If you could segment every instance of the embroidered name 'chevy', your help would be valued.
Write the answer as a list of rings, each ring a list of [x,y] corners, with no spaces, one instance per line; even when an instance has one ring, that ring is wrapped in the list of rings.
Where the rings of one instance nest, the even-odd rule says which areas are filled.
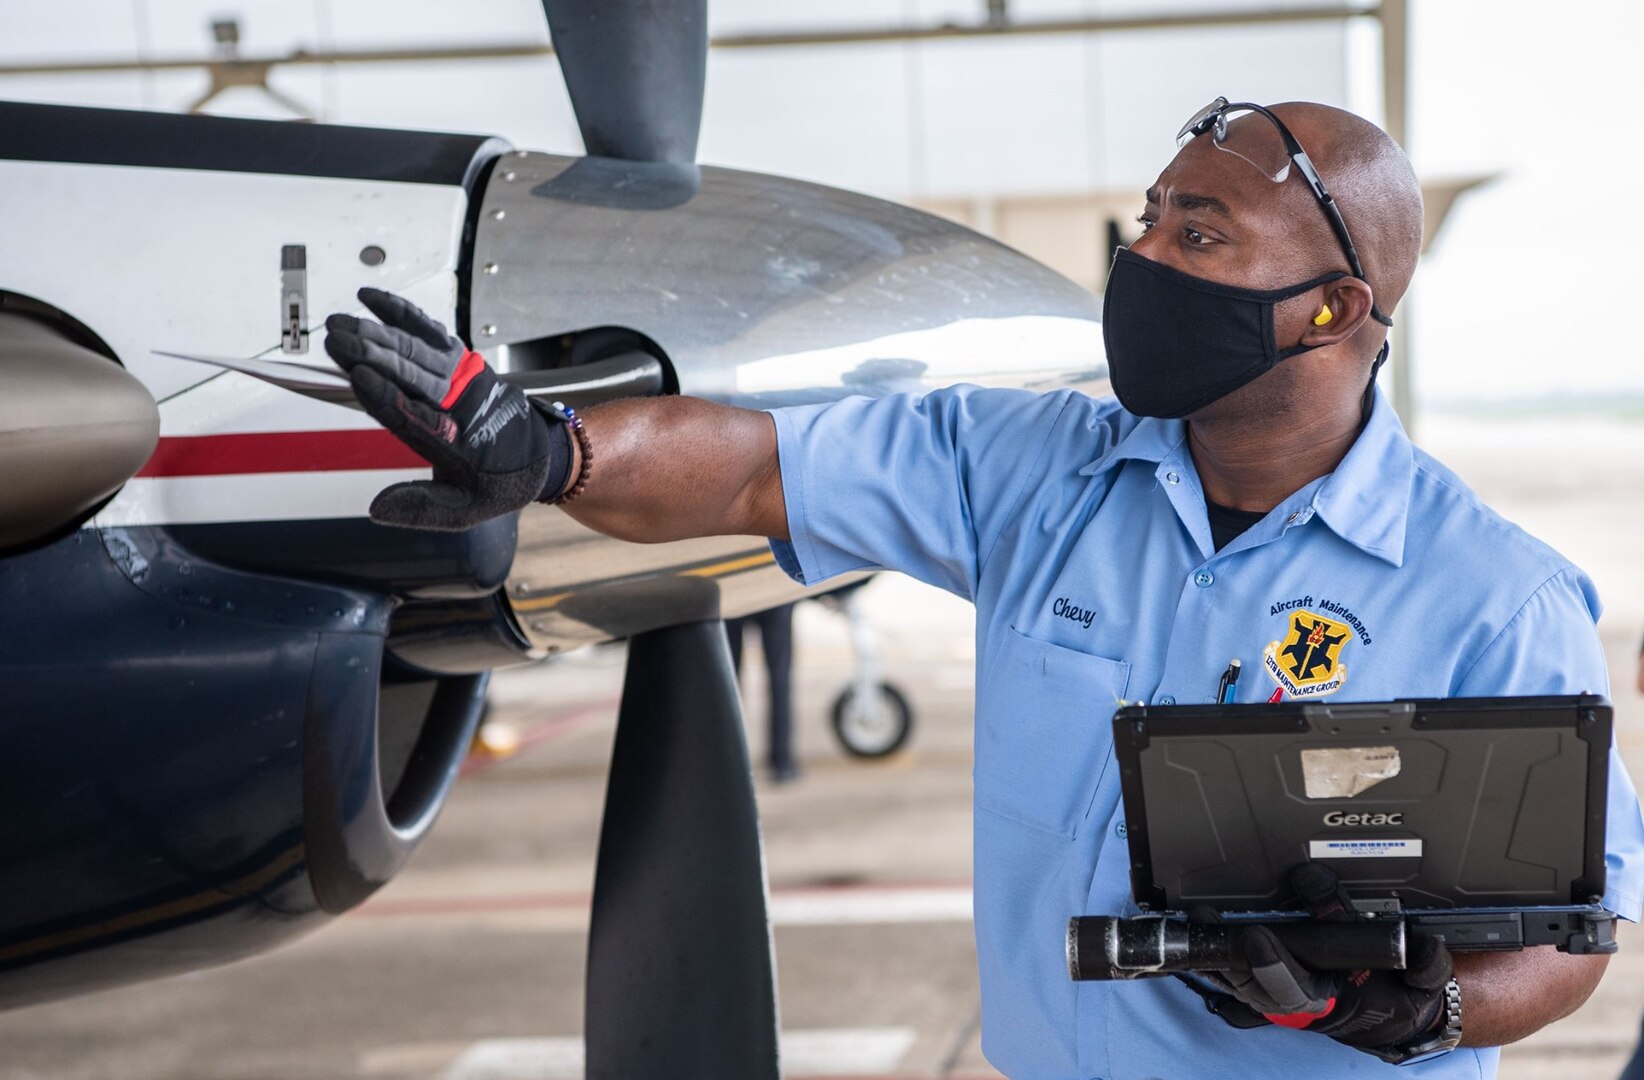
[[[1087,629],[1092,625],[1095,615],[1094,609],[1086,609],[1076,605],[1064,597],[1058,597],[1054,602],[1052,609],[1054,615],[1078,623]]]

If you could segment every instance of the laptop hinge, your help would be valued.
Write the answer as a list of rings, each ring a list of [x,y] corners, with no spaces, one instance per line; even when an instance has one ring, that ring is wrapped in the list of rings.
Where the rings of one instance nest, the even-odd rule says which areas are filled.
[[[1378,719],[1415,716],[1416,706],[1414,701],[1397,702],[1328,704],[1308,705],[1303,707],[1302,714],[1308,721],[1327,720]]]

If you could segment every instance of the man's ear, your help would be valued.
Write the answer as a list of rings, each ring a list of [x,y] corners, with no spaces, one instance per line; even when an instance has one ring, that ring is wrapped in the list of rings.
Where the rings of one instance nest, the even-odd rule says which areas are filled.
[[[1361,279],[1348,277],[1327,284],[1308,296],[1317,298],[1322,292],[1322,300],[1310,300],[1312,307],[1307,313],[1308,320],[1305,331],[1300,339],[1300,344],[1318,347],[1331,345],[1350,339],[1369,319],[1373,303],[1373,294],[1368,284]]]

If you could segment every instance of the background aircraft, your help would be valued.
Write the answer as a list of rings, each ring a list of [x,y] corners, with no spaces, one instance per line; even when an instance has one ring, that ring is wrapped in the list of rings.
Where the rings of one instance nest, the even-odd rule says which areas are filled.
[[[424,465],[349,404],[319,346],[325,313],[356,309],[353,290],[367,283],[402,293],[444,320],[525,389],[585,405],[620,396],[680,392],[759,407],[974,381],[1045,388],[1093,383],[1102,373],[1095,298],[1028,258],[942,219],[840,190],[693,164],[707,50],[704,0],[546,0],[550,25],[589,157],[518,151],[494,138],[0,103],[0,678],[0,1005],[16,1006],[254,955],[356,906],[402,866],[438,813],[477,723],[489,670],[593,642],[630,638],[628,675],[609,785],[588,950],[588,1074],[681,1075],[682,1052],[703,1075],[775,1075],[775,1001],[761,855],[737,701],[718,620],[795,597],[759,537],[639,547],[595,536],[547,506],[461,534],[419,534],[370,524],[364,507],[387,482],[423,475]],[[232,358],[238,372],[158,354]]]

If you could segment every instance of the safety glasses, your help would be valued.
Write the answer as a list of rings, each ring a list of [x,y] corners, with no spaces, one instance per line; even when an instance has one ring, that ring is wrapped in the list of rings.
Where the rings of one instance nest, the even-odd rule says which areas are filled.
[[[1216,149],[1241,159],[1274,183],[1282,183],[1289,177],[1293,165],[1306,181],[1337,237],[1353,276],[1367,281],[1364,270],[1341,213],[1306,153],[1284,123],[1266,107],[1248,102],[1230,103],[1225,97],[1219,97],[1188,120],[1177,134],[1177,146],[1184,146],[1194,138],[1209,134]],[[1255,113],[1269,123],[1230,123],[1231,119],[1242,113]],[[1391,327],[1393,321],[1373,303],[1371,314],[1378,322]]]

